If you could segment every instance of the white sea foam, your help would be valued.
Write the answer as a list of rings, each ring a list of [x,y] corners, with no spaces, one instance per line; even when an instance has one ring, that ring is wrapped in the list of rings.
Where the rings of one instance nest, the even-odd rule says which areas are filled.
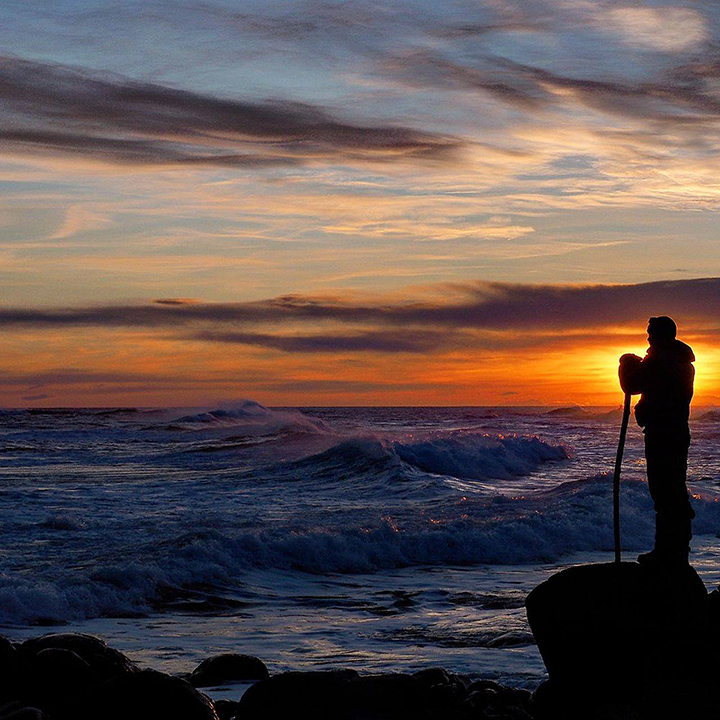
[[[492,435],[483,433],[453,432],[448,435],[433,437],[419,441],[384,440],[378,437],[354,438],[342,442],[319,454],[304,458],[297,464],[305,467],[354,468],[358,471],[367,472],[368,466],[383,464],[397,467],[402,465],[428,473],[467,479],[506,479],[527,475],[545,462],[565,460],[569,457],[569,450],[562,445],[545,442],[534,436],[504,435]]]
[[[529,474],[544,462],[564,460],[569,457],[568,450],[563,446],[545,442],[534,436],[495,436],[473,433],[454,433],[451,435],[414,443],[393,443],[392,448],[401,460],[424,471],[438,474],[470,479],[505,479]]]
[[[303,525],[297,521],[253,532],[232,532],[226,529],[188,532],[167,540],[158,548],[149,548],[127,561],[63,574],[51,581],[8,575],[0,576],[0,622],[7,623],[59,622],[101,616],[124,616],[154,611],[166,588],[216,587],[239,587],[249,570],[289,570],[307,573],[365,573],[412,566],[450,566],[547,562],[577,551],[612,550],[611,483],[607,474],[568,483],[551,490],[516,498],[464,499],[414,513],[405,508],[380,517],[368,512],[359,515],[356,520],[318,526],[315,521]],[[637,551],[650,546],[653,528],[652,506],[644,482],[630,481],[623,485],[622,500],[623,543],[626,551]],[[695,533],[714,532],[720,525],[720,505],[714,497],[700,496],[693,501],[697,512]]]

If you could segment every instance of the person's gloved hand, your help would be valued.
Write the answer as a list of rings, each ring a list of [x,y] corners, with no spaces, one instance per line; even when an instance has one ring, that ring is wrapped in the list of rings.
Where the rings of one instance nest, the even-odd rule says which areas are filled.
[[[619,360],[619,365],[618,374],[621,387],[625,393],[636,393],[641,391],[636,386],[635,376],[643,359],[633,353],[628,353],[621,356]]]
[[[621,366],[636,365],[642,362],[642,358],[635,354],[631,353],[626,353],[619,358],[619,362]]]

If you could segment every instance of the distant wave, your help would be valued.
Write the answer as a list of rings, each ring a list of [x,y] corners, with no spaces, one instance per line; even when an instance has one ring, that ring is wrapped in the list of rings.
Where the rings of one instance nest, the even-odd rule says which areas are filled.
[[[716,422],[720,421],[720,411],[713,409],[714,410],[709,410],[702,414],[697,417],[690,418],[697,422]]]
[[[310,417],[296,410],[277,410],[268,408],[253,400],[241,400],[236,402],[225,404],[217,408],[179,417],[171,421],[168,428],[178,430],[203,430],[229,428],[244,431],[248,434],[268,434],[284,431],[314,433],[325,432],[326,428],[322,421]]]
[[[605,412],[592,412],[580,406],[574,405],[572,406],[562,407],[553,409],[544,413],[545,416],[567,419],[583,419],[610,422],[620,421],[622,417],[622,408],[618,407]]]

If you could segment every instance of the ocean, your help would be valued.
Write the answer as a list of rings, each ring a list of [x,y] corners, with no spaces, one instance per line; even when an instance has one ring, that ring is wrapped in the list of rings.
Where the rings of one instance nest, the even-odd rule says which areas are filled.
[[[173,673],[191,670],[202,658],[231,650],[261,657],[272,671],[350,667],[374,673],[436,666],[533,689],[546,675],[525,618],[523,603],[528,591],[558,569],[580,563],[613,560],[612,474],[621,410],[605,408],[270,408],[248,400],[202,409],[0,409],[0,633],[15,641],[54,630],[97,633],[142,664]],[[696,512],[691,560],[711,590],[720,582],[720,415],[711,411],[693,415],[689,478]],[[621,524],[624,558],[651,548],[654,518],[644,476],[642,433],[631,421],[623,469]]]

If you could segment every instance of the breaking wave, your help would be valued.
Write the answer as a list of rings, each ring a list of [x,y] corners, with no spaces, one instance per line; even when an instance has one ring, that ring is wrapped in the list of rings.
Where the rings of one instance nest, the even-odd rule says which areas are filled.
[[[268,408],[253,400],[241,400],[236,402],[225,404],[217,408],[181,416],[170,422],[169,427],[176,430],[207,430],[229,428],[236,430],[242,430],[248,434],[271,434],[290,431],[312,433],[326,432],[327,428],[321,420],[312,418],[296,410],[278,410]]]
[[[547,443],[534,436],[501,436],[476,433],[456,432],[449,435],[412,442],[372,438],[352,438],[331,447],[327,450],[277,467],[274,473],[291,480],[301,481],[315,490],[327,492],[332,487],[338,495],[359,493],[376,498],[387,492],[418,498],[447,492],[446,478],[478,482],[474,487],[477,491],[488,488],[481,483],[492,480],[508,480],[530,474],[543,463],[566,460],[570,454],[565,447]]]
[[[476,499],[459,498],[440,507],[428,506],[375,517],[370,513],[321,525],[316,521],[284,523],[258,532],[235,532],[208,529],[184,533],[146,549],[132,560],[66,575],[49,582],[0,575],[0,620],[4,623],[60,622],[102,616],[132,616],[155,611],[164,597],[194,590],[195,594],[241,593],[243,579],[249,571],[297,571],[307,573],[364,573],[411,566],[462,566],[548,562],[577,551],[612,551],[611,477],[604,474],[525,496]],[[651,544],[654,520],[649,496],[643,482],[630,480],[623,485],[621,505],[624,549],[635,552]],[[720,503],[713,497],[697,496],[693,502],[698,515],[693,527],[696,534],[716,532],[720,525]],[[48,524],[61,532],[71,532],[72,524],[52,518]]]

